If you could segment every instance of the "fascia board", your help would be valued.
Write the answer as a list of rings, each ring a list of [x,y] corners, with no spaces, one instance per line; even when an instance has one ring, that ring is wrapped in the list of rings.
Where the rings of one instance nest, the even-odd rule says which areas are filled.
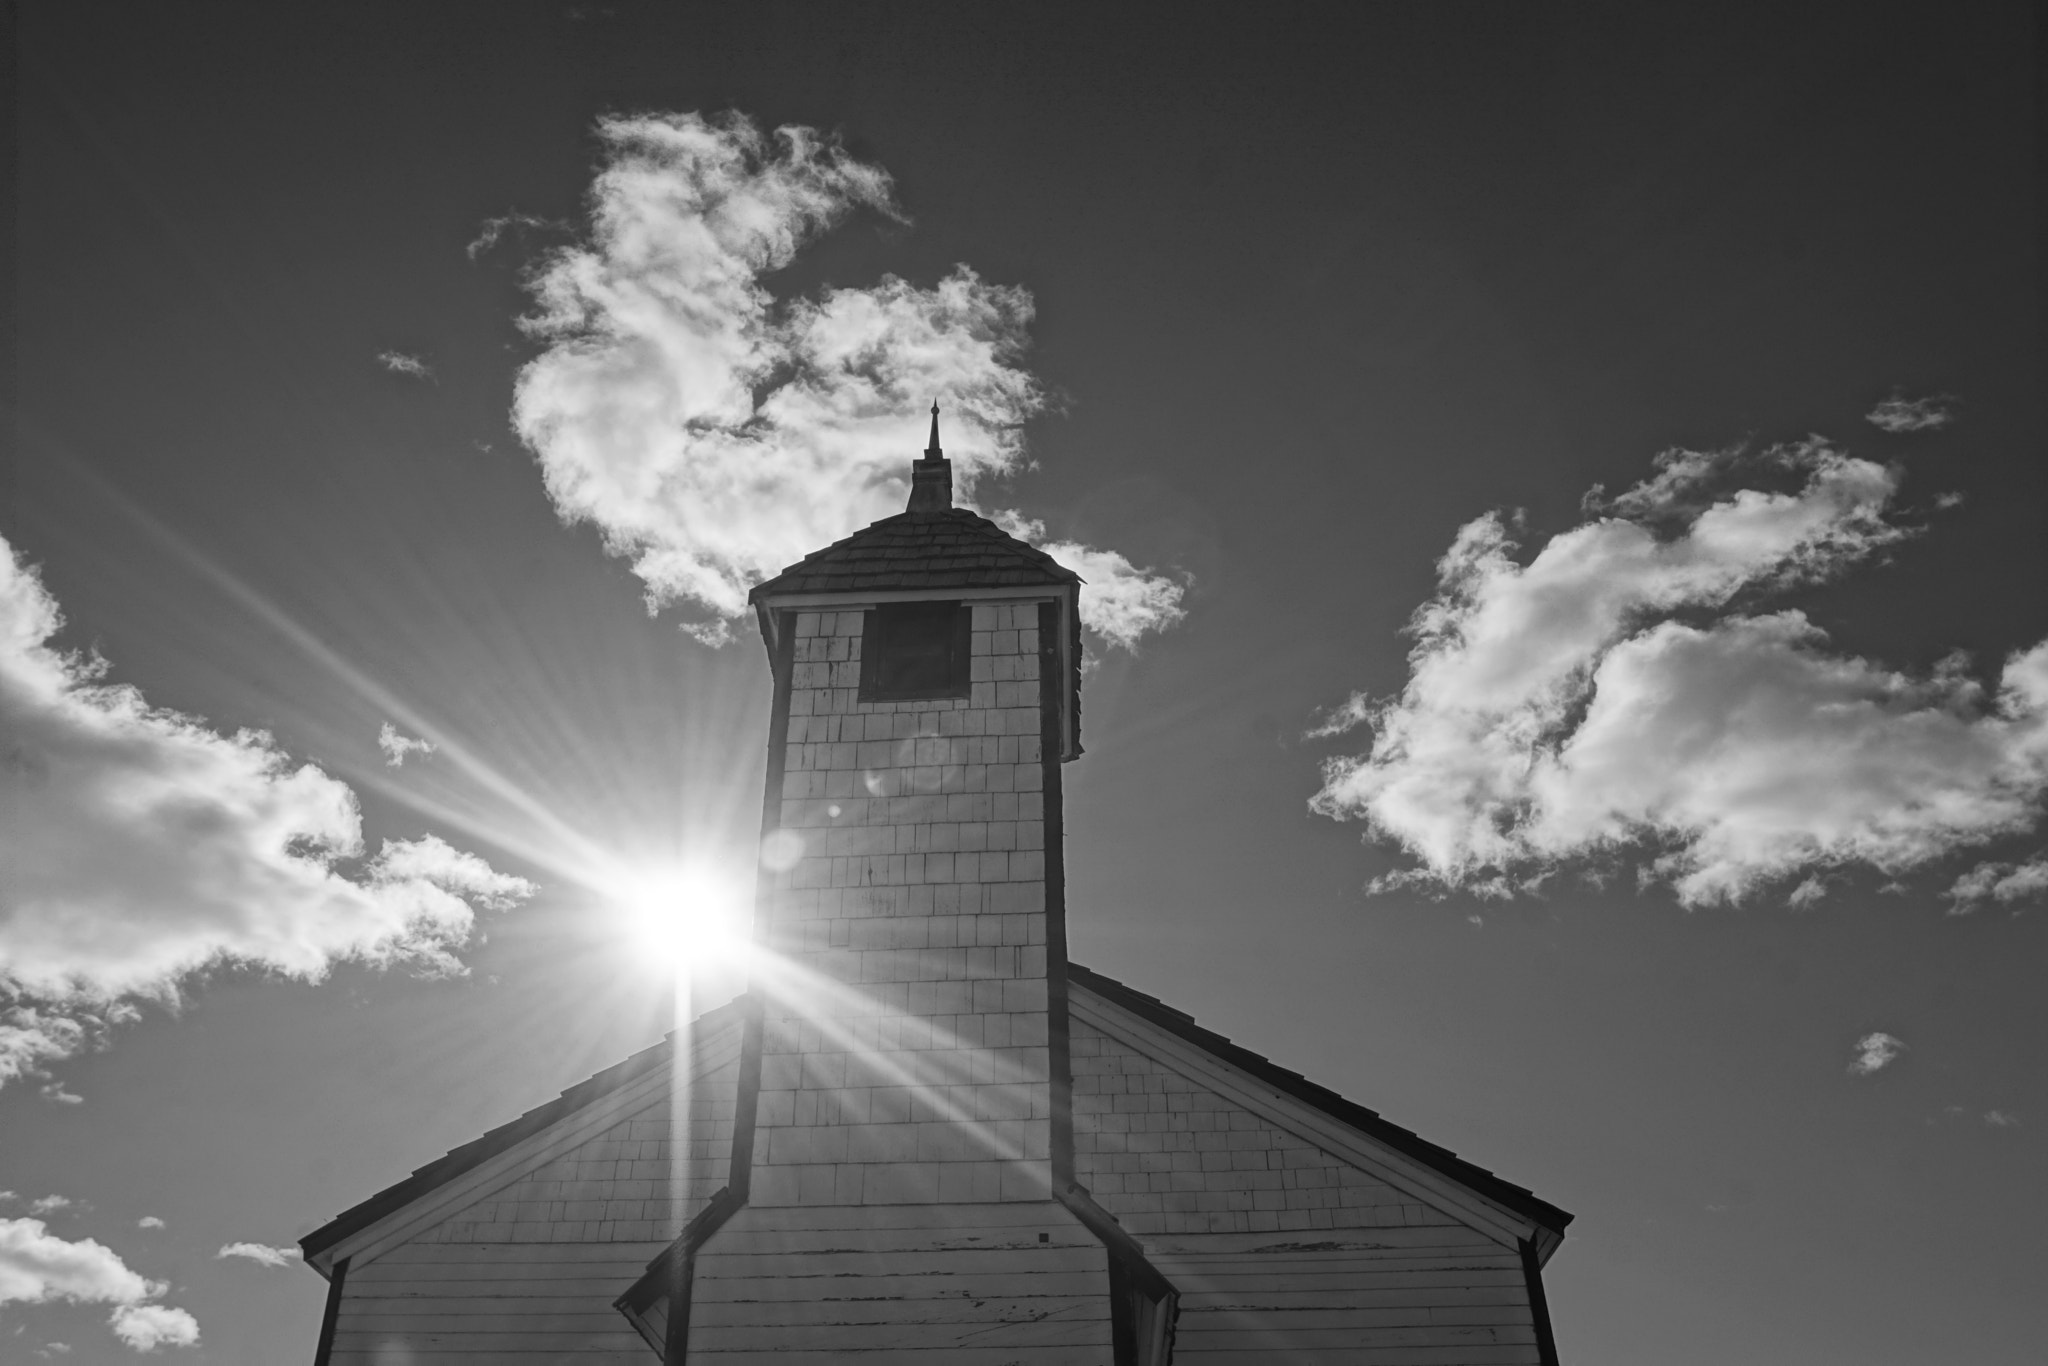
[[[1088,992],[1077,983],[1068,996],[1071,1015],[1145,1054],[1161,1059],[1269,1122],[1333,1154],[1423,1202],[1455,1214],[1508,1249],[1517,1250],[1521,1240],[1537,1236],[1538,1225],[1403,1154],[1261,1082],[1232,1065]]]
[[[760,605],[773,610],[809,609],[832,610],[857,610],[879,603],[905,601],[951,600],[979,600],[1050,601],[1063,594],[1060,584],[1035,584],[974,587],[966,586],[935,586],[927,588],[884,590],[851,590],[768,595],[758,600]]]
[[[562,1118],[373,1223],[322,1250],[308,1261],[324,1277],[339,1258],[350,1257],[352,1267],[363,1266],[461,1209],[522,1178],[659,1099],[671,1086],[672,1070],[657,1068]],[[735,1025],[693,1051],[691,1078],[693,1085],[738,1058],[740,1030]]]

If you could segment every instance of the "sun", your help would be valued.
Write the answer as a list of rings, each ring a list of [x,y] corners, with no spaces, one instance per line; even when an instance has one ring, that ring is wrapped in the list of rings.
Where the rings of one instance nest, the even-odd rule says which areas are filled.
[[[749,943],[747,889],[733,876],[700,864],[642,870],[616,878],[609,889],[609,899],[618,909],[633,947],[658,968],[681,971],[733,966],[743,958]]]

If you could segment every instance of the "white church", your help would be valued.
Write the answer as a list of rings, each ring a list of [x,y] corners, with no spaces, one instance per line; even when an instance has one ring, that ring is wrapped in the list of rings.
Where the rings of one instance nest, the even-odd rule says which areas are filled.
[[[1068,959],[1063,851],[1063,766],[1081,756],[1079,577],[953,501],[935,410],[930,447],[914,467],[908,508],[806,558],[753,592],[775,688],[769,733],[756,944],[780,966],[739,999],[417,1171],[301,1240],[306,1261],[329,1283],[315,1366],[471,1366],[481,1363],[959,1363],[963,1366],[1222,1366],[1263,1361],[1379,1366],[1544,1366],[1557,1360],[1541,1278],[1570,1214],[1197,1024],[1193,1017]]]

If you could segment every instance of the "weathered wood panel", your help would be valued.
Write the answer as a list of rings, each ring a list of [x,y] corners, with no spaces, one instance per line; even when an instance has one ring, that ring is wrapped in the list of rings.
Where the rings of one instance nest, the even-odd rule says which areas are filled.
[[[877,1359],[941,1362],[1004,1361],[1023,1366],[1108,1366],[1110,1341],[1107,1253],[1060,1205],[1042,1202],[974,1205],[744,1209],[697,1254],[691,1300],[689,1344],[693,1366],[724,1362]]]

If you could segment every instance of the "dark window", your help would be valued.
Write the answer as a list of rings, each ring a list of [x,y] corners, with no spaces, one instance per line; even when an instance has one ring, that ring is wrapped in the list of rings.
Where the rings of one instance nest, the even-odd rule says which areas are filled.
[[[958,602],[919,602],[881,605],[867,615],[862,650],[860,698],[866,701],[911,700],[969,696],[970,609]]]

